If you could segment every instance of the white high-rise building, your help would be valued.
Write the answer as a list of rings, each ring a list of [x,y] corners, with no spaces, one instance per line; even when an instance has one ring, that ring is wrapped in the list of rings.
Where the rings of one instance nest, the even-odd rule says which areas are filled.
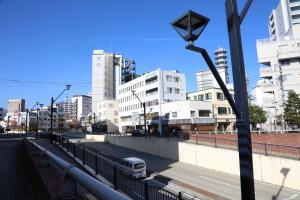
[[[215,65],[224,83],[230,88],[232,88],[232,85],[229,84],[228,64],[227,59],[227,53],[226,49],[222,48],[218,48],[215,52],[214,54],[215,56]],[[210,70],[211,69],[207,69],[202,71],[201,71],[196,74],[197,82],[197,90],[199,91],[204,89],[213,88],[219,88],[219,86],[216,80]]]
[[[269,31],[270,37],[273,41],[278,40],[285,40],[299,38],[300,36],[300,0],[280,0],[280,2],[277,7],[276,9],[272,10],[272,11],[269,17]]]
[[[72,119],[79,121],[83,123],[83,125],[86,123],[88,115],[91,111],[92,102],[92,98],[90,96],[84,95],[76,95],[72,97]]]
[[[105,52],[102,50],[93,50],[92,63],[92,108],[93,112],[98,113],[97,109],[97,105],[101,102],[105,100],[113,100],[117,98],[117,93],[119,85],[135,78],[136,77],[135,68],[135,62],[132,60],[124,58],[122,55]]]
[[[260,70],[260,79],[252,93],[254,97],[254,103],[262,107],[267,113],[267,120],[266,124],[269,128],[271,127],[278,128],[283,126],[283,120],[278,118],[284,113],[284,104],[286,101],[289,91],[293,90],[297,93],[300,93],[300,34],[299,30],[300,26],[300,0],[281,0],[277,8],[273,10],[270,16],[269,21],[270,39],[257,40],[257,47],[258,61],[261,65]]]
[[[147,121],[147,125],[152,126],[161,127],[162,119],[161,120],[162,112],[162,107],[164,103],[172,101],[182,100],[186,100],[186,92],[185,75],[175,70],[173,71],[169,71],[158,69],[157,70],[147,73],[131,81],[119,86],[118,91],[118,96],[117,98],[119,106],[119,131],[123,133],[127,130],[134,128],[142,128],[144,125],[144,114],[143,107],[136,96],[131,92],[134,91],[136,95],[140,98],[140,100],[146,104]]]

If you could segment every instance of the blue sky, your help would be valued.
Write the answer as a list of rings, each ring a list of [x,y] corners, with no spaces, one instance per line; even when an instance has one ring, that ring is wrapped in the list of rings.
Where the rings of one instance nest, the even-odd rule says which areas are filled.
[[[127,57],[135,59],[138,73],[150,71],[160,67],[164,69],[176,69],[186,74],[187,78],[187,91],[196,91],[196,81],[195,72],[207,68],[201,56],[184,49],[186,44],[170,26],[170,22],[187,10],[191,9],[211,19],[211,20],[196,44],[207,49],[211,56],[217,47],[224,47],[229,50],[224,0],[167,0],[163,1],[155,0],[148,1],[144,0],[44,0],[0,0],[0,107],[7,107],[8,98],[26,98],[26,107],[31,107],[37,101],[49,105],[51,96],[57,96],[67,82],[73,85],[71,89],[62,96],[71,96],[75,94],[86,94],[91,91],[91,55],[93,49],[103,49],[110,52],[120,53]],[[256,39],[268,38],[268,17],[272,9],[277,6],[279,0],[255,0],[242,25],[242,34],[246,71],[250,79],[250,86],[253,87],[258,79],[258,72],[259,66],[256,53]],[[240,8],[246,0],[238,0]]]

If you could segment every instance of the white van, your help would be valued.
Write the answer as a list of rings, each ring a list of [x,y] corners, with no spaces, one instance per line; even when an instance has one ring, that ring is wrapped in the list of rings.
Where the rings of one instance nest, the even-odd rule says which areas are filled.
[[[121,164],[121,168],[122,172],[130,177],[135,178],[147,177],[146,176],[146,164],[144,160],[134,157],[128,157],[130,158],[126,158],[122,159]]]

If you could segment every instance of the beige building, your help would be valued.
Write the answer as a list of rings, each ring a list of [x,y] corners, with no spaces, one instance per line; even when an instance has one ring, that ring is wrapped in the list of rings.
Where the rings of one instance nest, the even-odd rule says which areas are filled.
[[[207,88],[209,89],[204,89],[199,91],[193,92],[187,94],[187,99],[190,100],[208,102],[212,102],[212,115],[215,120],[215,124],[214,125],[215,131],[231,131],[235,129],[235,126],[236,118],[231,107],[230,106],[223,93],[221,89],[217,88]],[[234,90],[230,90],[228,91],[232,94],[230,95],[234,95]]]
[[[119,128],[118,126],[119,124],[119,109],[117,101],[113,100],[106,100],[99,103],[98,104],[98,109],[97,107],[98,112],[97,115],[99,120],[98,121],[105,123],[107,127],[107,132],[118,132]]]
[[[8,111],[7,111],[8,113],[19,112],[25,112],[25,99],[9,99],[8,102]]]

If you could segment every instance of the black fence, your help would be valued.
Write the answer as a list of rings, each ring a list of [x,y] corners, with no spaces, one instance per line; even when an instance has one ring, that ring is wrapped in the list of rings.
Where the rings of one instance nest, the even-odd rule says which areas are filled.
[[[53,135],[53,140],[59,145],[63,147],[67,151],[73,154],[73,156],[81,160],[83,164],[88,166],[94,170],[96,176],[98,174],[103,177],[113,185],[114,189],[122,191],[130,197],[137,200],[180,200],[184,199],[181,192],[175,193],[162,188],[150,180],[144,179],[135,179],[130,177],[123,172],[118,163],[111,160],[88,149],[83,145],[79,143],[72,142],[67,138],[63,136],[57,135]]]

